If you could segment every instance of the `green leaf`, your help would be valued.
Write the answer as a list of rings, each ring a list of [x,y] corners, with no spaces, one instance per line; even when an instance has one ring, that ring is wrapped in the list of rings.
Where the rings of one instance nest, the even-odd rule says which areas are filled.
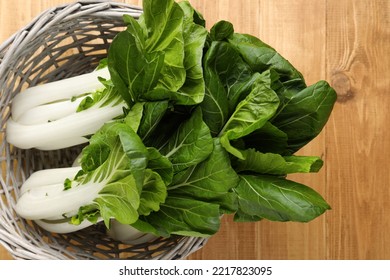
[[[164,65],[164,53],[160,51],[146,51],[145,41],[143,32],[137,21],[129,17],[128,20],[128,29],[117,34],[110,46],[108,54],[108,65],[112,81],[119,91],[123,98],[130,107],[137,101],[142,94],[149,91],[155,87],[161,76],[161,72]]]
[[[75,225],[80,225],[84,220],[88,220],[92,223],[96,223],[98,220],[99,215],[100,217],[99,209],[98,209],[96,204],[89,204],[91,205],[87,205],[80,207],[77,214],[71,217],[69,223]]]
[[[239,202],[239,210],[246,215],[259,217],[275,221],[288,221],[309,222],[323,213],[330,208],[324,199],[316,192],[312,189],[304,185],[278,177],[262,175],[257,176],[247,175],[241,175],[239,183],[235,190],[238,196]]]
[[[302,74],[296,69],[291,65],[291,63],[284,58],[271,47],[252,35],[236,33],[229,37],[228,41],[241,55],[246,62],[252,69],[253,71],[261,73],[271,68],[277,71],[283,81],[294,79],[300,79],[304,85],[304,80]]]
[[[149,100],[172,100],[175,104],[182,105],[192,105],[199,104],[204,99],[205,86],[203,76],[202,60],[204,47],[207,35],[207,30],[202,26],[193,22],[198,18],[196,13],[189,3],[182,1],[179,5],[184,13],[181,32],[182,39],[177,37],[175,42],[181,41],[183,50],[179,50],[177,45],[176,49],[168,48],[174,59],[182,58],[182,69],[184,76],[181,76],[173,71],[179,71],[179,67],[165,74],[164,77],[169,77],[166,75],[171,75],[173,80],[177,82],[175,86],[171,83],[163,82],[153,90],[143,96]],[[166,55],[165,64],[170,66],[173,64],[170,57]]]
[[[214,58],[216,58],[215,52],[217,51],[216,47],[212,47],[206,52],[204,59],[204,77],[206,86],[206,90],[204,100],[200,105],[202,110],[203,118],[205,122],[209,127],[212,134],[214,136],[218,135],[223,126],[227,122],[228,116],[228,103],[228,97],[224,86],[219,78],[218,72],[214,67],[216,64]]]
[[[132,129],[127,127],[126,125],[122,125],[123,129],[118,130],[118,134],[121,144],[123,150],[129,160],[129,169],[133,176],[139,189],[141,189],[144,181],[144,172],[147,166],[148,162],[148,156],[149,154],[147,149],[144,145],[142,141],[136,133]]]
[[[220,41],[224,40],[233,35],[234,31],[234,27],[233,26],[230,22],[224,21],[223,20],[218,22],[211,28],[210,33],[211,40],[216,41]]]
[[[168,101],[159,101],[157,102],[145,102],[143,106],[143,113],[142,118],[139,125],[138,134],[143,141],[149,137],[156,129],[159,125],[161,120],[163,117],[169,106]]]
[[[138,229],[146,232],[150,232],[162,236],[169,236],[173,234],[188,236],[203,237],[207,237],[216,233],[220,226],[220,214],[218,205],[199,201],[174,195],[174,193],[170,193],[167,198],[164,204],[160,205],[160,210],[157,212],[153,212],[149,215],[140,217],[141,221],[137,221],[133,226]]]
[[[283,98],[283,103],[281,104],[281,108],[272,120],[272,124],[285,133],[288,137],[288,148],[290,153],[294,153],[313,139],[320,133],[328,120],[337,97],[337,95],[333,88],[325,81],[320,81],[295,94],[286,94]]]
[[[235,194],[230,191],[238,184],[239,179],[233,168],[231,166],[229,156],[220,144],[217,138],[214,141],[214,148],[209,157],[197,165],[189,168],[183,172],[175,175],[172,184],[167,188],[170,190],[175,190],[175,194],[185,197],[221,205],[222,209],[229,211],[235,211],[237,208],[237,202]]]
[[[141,102],[137,103],[135,103],[128,112],[124,120],[124,121],[128,127],[129,126],[134,132],[137,132],[141,122],[141,120],[143,116],[143,110],[144,104]]]
[[[206,92],[205,99],[201,106],[204,113],[204,120],[209,126],[214,135],[218,134],[227,121],[229,116],[233,113],[239,101],[240,101],[251,92],[254,82],[259,78],[258,74],[254,75],[251,69],[242,59],[236,50],[229,44],[225,42],[213,42],[204,57],[204,77],[206,85]]]
[[[190,116],[190,114],[178,112],[178,111],[174,109],[169,109],[171,110],[166,110],[166,113],[162,117],[158,124],[156,124],[156,128],[152,130],[148,136],[143,138],[145,145],[149,147],[154,147],[160,149],[165,145],[166,145],[168,141],[177,130],[179,126],[183,124]]]
[[[234,214],[234,222],[256,222],[262,220],[262,218],[261,217],[249,215],[244,213],[239,210]]]
[[[248,95],[238,104],[236,109],[220,133],[222,146],[238,158],[244,159],[244,157],[239,150],[233,147],[230,143],[230,141],[243,137],[260,128],[275,114],[279,104],[279,100],[275,92],[270,87],[270,71],[265,71],[256,82],[250,94]]]
[[[268,121],[261,128],[242,138],[246,148],[253,148],[261,152],[266,153],[277,153],[283,155],[287,151],[288,143],[288,139],[286,134],[273,125]]]
[[[167,186],[168,185],[172,182],[173,176],[173,167],[171,162],[168,158],[164,156],[156,149],[152,147],[148,147],[148,164],[147,168],[148,168],[158,173]]]
[[[93,107],[98,108],[109,106],[116,106],[122,102],[122,98],[117,89],[112,84],[111,80],[106,80],[102,78],[99,78],[102,84],[102,88],[97,90],[93,92],[89,95],[83,98],[77,107],[76,112],[80,112],[88,109]],[[75,97],[76,99],[83,97]]]
[[[85,172],[90,172],[96,169],[104,163],[107,159],[110,153],[110,146],[103,142],[100,143],[91,143],[82,150],[82,155],[80,160],[82,169]]]
[[[188,21],[192,22],[203,27],[205,27],[205,21],[202,15],[198,11],[194,9],[188,1],[180,1],[182,2],[178,2],[179,6],[180,6],[184,13],[185,20]]]
[[[293,173],[299,173],[318,172],[323,165],[323,161],[319,157],[311,156],[288,156],[284,157],[278,154],[268,153],[262,153],[257,151],[253,149],[249,149],[241,152],[245,158],[244,160],[238,159],[235,165],[235,169],[237,172],[246,171],[251,171],[262,174],[283,175]]]
[[[193,23],[202,27],[204,27],[206,26],[206,22],[201,14],[191,6],[190,2],[186,1],[185,1],[178,2],[179,5],[182,10],[183,10],[184,14],[184,18],[185,24],[184,28],[187,28],[185,27],[189,26],[191,25],[187,23]]]
[[[203,51],[208,33],[206,28],[194,22],[197,16],[196,12],[188,2],[183,1],[178,4],[184,12],[183,32],[184,46],[184,67],[186,70],[186,77],[185,82],[178,92],[182,93],[177,96],[181,97],[184,94],[189,96],[189,101],[180,102],[180,98],[178,104],[198,104],[203,101],[205,90],[205,85],[203,77],[203,69],[202,65]]]
[[[130,224],[135,222],[138,218],[138,214],[137,210],[140,204],[140,195],[134,179],[132,175],[130,175],[121,179],[106,185],[99,193],[99,195],[94,201],[98,206],[101,215],[107,228],[109,228],[110,219],[115,218],[119,222],[123,224]]]
[[[83,171],[76,176],[75,180],[77,184],[73,188],[81,188],[86,187],[100,191],[94,200],[99,210],[100,216],[103,217],[106,226],[109,226],[109,219],[114,218],[122,223],[129,224],[134,222],[138,219],[138,214],[137,210],[139,206],[141,192],[144,182],[145,174],[145,170],[148,164],[148,160],[149,152],[133,129],[121,121],[115,121],[104,125],[90,140],[92,142],[82,151],[81,163]],[[76,221],[82,219],[79,212],[79,217],[74,218]]]
[[[141,16],[140,24],[147,34],[147,38],[145,41],[147,52],[160,52],[164,54],[164,61],[158,86],[173,91],[177,91],[184,83],[186,76],[186,71],[183,64],[184,58],[183,20],[184,16],[183,12],[179,5],[172,0],[166,0],[164,1],[156,0],[143,1],[143,13]]]
[[[175,172],[178,172],[186,168],[199,163],[208,157],[213,149],[213,141],[209,129],[202,119],[202,111],[198,108],[192,113],[192,117],[179,126],[175,133],[170,138],[165,146],[159,151],[163,154],[171,161]]]
[[[108,66],[107,62],[107,58],[104,58],[100,60],[98,65],[96,69],[97,70],[103,69],[107,67]]]
[[[153,211],[158,211],[160,208],[160,204],[164,202],[167,196],[167,190],[166,186],[164,182],[158,173],[151,170],[147,169],[145,173],[145,179],[141,194],[140,200],[140,204],[138,209],[138,213],[145,216],[149,215]]]

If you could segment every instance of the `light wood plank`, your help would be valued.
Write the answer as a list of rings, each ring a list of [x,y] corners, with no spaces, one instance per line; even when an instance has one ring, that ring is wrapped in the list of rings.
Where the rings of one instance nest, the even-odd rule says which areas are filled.
[[[389,128],[390,114],[389,110],[390,100],[389,90],[390,40],[389,16],[390,10],[390,2],[385,0],[381,1],[346,1],[328,0],[327,15],[327,77],[338,92],[339,98],[331,121],[326,139],[328,168],[327,177],[328,186],[327,193],[331,200],[334,209],[328,216],[328,224],[327,229],[329,238],[328,251],[328,259],[390,259],[390,243],[388,235],[390,228],[390,212],[389,208],[390,194],[389,182],[390,134]]]

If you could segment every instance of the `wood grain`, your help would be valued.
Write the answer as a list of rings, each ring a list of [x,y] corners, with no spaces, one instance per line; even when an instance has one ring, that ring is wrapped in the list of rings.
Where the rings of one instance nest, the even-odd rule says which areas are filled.
[[[390,259],[390,212],[389,208],[390,194],[390,172],[389,168],[390,150],[390,109],[390,73],[389,69],[390,61],[390,0],[359,1],[355,0],[282,0],[278,1],[266,0],[189,0],[204,15],[209,27],[218,20],[229,20],[235,25],[235,31],[255,35],[275,48],[303,73],[308,84],[324,79],[330,82],[338,92],[338,100],[331,118],[323,132],[299,153],[322,156],[326,166],[317,174],[295,175],[290,178],[315,188],[331,204],[332,210],[308,224],[263,222],[248,224],[236,224],[229,215],[223,218],[220,232],[211,238],[204,248],[189,257],[193,259]],[[63,0],[0,1],[0,41],[3,41],[45,9],[69,1]],[[0,248],[0,259],[11,258],[5,249]],[[122,1],[141,6],[142,0],[127,0]]]
[[[330,1],[328,5],[327,30],[327,60],[326,65],[327,77],[338,91],[339,101],[328,128],[326,137],[328,169],[327,176],[328,187],[327,192],[334,209],[327,216],[328,224],[327,228],[329,239],[328,258],[356,259],[390,259],[390,244],[388,236],[390,228],[389,210],[390,192],[389,184],[390,180],[389,164],[390,152],[389,110],[390,100],[389,90],[390,40],[389,18],[390,1],[383,1]]]

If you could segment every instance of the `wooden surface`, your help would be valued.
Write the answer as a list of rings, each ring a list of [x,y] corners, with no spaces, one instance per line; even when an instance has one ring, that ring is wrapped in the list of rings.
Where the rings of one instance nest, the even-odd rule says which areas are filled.
[[[339,97],[331,118],[323,132],[299,153],[322,156],[325,162],[323,169],[317,174],[290,176],[295,180],[308,184],[318,191],[332,205],[332,210],[309,224],[260,222],[249,224],[234,224],[230,216],[224,218],[220,232],[209,240],[205,247],[192,255],[189,259],[390,259],[390,108],[390,17],[390,1],[384,0],[189,0],[204,16],[209,26],[221,19],[232,21],[237,32],[254,34],[275,48],[302,72],[309,84],[324,78],[336,88]],[[58,0],[0,0],[0,42],[5,40],[44,9],[70,1]],[[8,253],[0,247],[0,260],[9,258]],[[125,2],[140,5],[142,0],[126,0]]]

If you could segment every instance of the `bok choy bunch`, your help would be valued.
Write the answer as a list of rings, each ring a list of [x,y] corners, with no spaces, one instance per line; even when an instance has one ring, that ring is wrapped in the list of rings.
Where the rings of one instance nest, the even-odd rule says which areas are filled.
[[[144,13],[138,21],[128,16],[123,16],[128,28],[115,36],[108,52],[106,73],[96,71],[92,75],[98,76],[103,88],[94,93],[84,95],[78,106],[72,104],[72,109],[66,108],[72,101],[61,101],[47,104],[39,103],[32,107],[64,104],[64,114],[77,115],[81,122],[84,117],[73,112],[75,107],[83,106],[85,112],[104,110],[106,104],[117,111],[105,119],[101,118],[95,122],[98,127],[78,130],[74,139],[83,139],[89,143],[82,150],[77,167],[38,171],[25,181],[15,211],[24,218],[34,220],[45,229],[56,232],[69,232],[81,229],[102,221],[110,231],[121,225],[140,232],[165,237],[175,234],[189,236],[209,236],[218,232],[221,214],[232,214],[237,222],[250,222],[262,220],[308,222],[322,214],[330,207],[320,194],[309,187],[287,179],[288,174],[300,172],[318,172],[323,164],[321,158],[314,156],[298,156],[294,154],[318,135],[326,124],[336,99],[336,93],[325,80],[307,86],[301,73],[271,47],[251,35],[235,33],[231,23],[225,21],[217,22],[208,33],[203,17],[186,2],[177,3],[172,0],[143,0]],[[19,139],[21,148],[60,148],[62,139],[66,145],[81,143],[69,138],[38,141],[33,145],[23,146],[23,138]],[[18,146],[13,135],[16,125],[10,121],[7,134],[10,142]],[[45,124],[61,129],[51,116],[44,119]],[[22,120],[14,102],[13,120]]]

